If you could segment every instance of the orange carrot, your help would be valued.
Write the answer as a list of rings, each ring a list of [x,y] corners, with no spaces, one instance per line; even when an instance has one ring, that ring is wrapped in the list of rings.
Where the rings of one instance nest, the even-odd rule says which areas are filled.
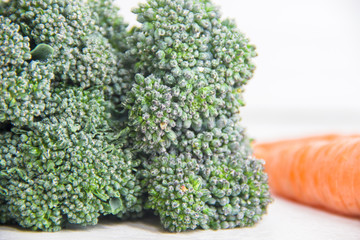
[[[304,203],[314,206],[320,207],[343,214],[358,217],[360,217],[360,135],[345,136],[341,135],[323,135],[311,137],[296,139],[265,143],[257,143],[253,144],[255,157],[266,160],[265,169],[269,177],[269,183],[272,193],[276,194]]]

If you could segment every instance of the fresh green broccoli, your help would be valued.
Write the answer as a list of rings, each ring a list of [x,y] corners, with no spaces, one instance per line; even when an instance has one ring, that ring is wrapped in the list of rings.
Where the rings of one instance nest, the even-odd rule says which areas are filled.
[[[208,1],[148,1],[148,3],[133,11],[138,14],[138,19],[142,24],[141,28],[135,30],[129,41],[133,47],[127,51],[128,55],[138,54],[132,58],[137,58],[135,65],[137,75],[136,82],[126,100],[124,105],[129,110],[130,125],[136,129],[138,142],[143,145],[145,151],[151,148],[164,150],[173,139],[170,129],[179,131],[192,127],[196,131],[202,131],[202,126],[206,121],[213,122],[217,116],[230,117],[239,112],[239,107],[244,106],[241,93],[243,85],[250,79],[255,68],[251,60],[256,54],[254,48],[242,34],[236,30],[235,25],[228,20],[221,21],[219,14],[215,7]],[[145,124],[148,118],[155,121]]]
[[[126,29],[128,25],[124,23],[123,18],[118,14],[120,10],[117,6],[114,5],[112,0],[104,0],[100,1],[96,0],[88,0],[88,4],[92,10],[93,18],[96,21],[97,25],[101,26],[100,30],[102,34],[108,39],[112,46],[120,50],[121,51],[115,52],[118,54],[122,54],[124,50],[128,50],[128,47],[126,45],[125,39],[128,33],[127,33]]]
[[[0,135],[0,153],[2,157],[1,167],[2,171],[1,181],[2,191],[6,194],[4,198],[7,206],[7,216],[18,222],[21,226],[29,228],[55,231],[60,229],[65,220],[71,223],[86,225],[95,225],[100,214],[115,214],[120,216],[129,211],[141,211],[137,198],[141,190],[131,170],[139,164],[132,156],[131,152],[122,150],[108,141],[106,132],[110,130],[107,124],[106,102],[102,93],[96,90],[84,91],[76,87],[67,87],[63,89],[59,88],[52,94],[52,99],[47,106],[49,117],[45,117],[40,121],[29,124],[26,130],[13,128],[11,132],[7,132]]]
[[[52,67],[43,65],[38,61],[33,61],[29,62],[33,55],[40,55],[41,50],[37,49],[31,51],[30,46],[30,41],[28,37],[24,37],[19,31],[21,27],[17,24],[12,22],[6,17],[0,16],[0,44],[1,42],[0,52],[0,123],[11,121],[13,125],[20,126],[32,121],[34,117],[38,117],[44,109],[45,105],[45,101],[50,95],[50,83],[53,76]],[[47,57],[51,57],[50,53]]]
[[[111,89],[122,80],[119,77],[117,63],[119,57],[118,50],[110,44],[112,40],[103,25],[94,15],[93,5],[80,1],[51,0],[19,1],[14,0],[6,3],[1,2],[0,13],[1,34],[0,71],[0,206],[1,222],[13,221],[26,228],[54,231],[60,230],[66,223],[89,225],[96,224],[100,215],[113,214],[121,218],[128,216],[138,216],[142,211],[141,186],[135,175],[139,162],[131,151],[115,135],[112,122]],[[125,26],[120,28],[121,22],[117,22],[116,31],[125,31]],[[99,12],[107,12],[99,8]]]
[[[222,20],[218,9],[208,0],[149,0],[135,9],[140,26],[129,30],[111,0],[35,0],[31,1],[15,0],[4,2],[0,1],[0,223],[15,222],[23,227],[35,230],[58,231],[67,223],[86,225],[95,225],[101,215],[113,214],[120,218],[141,216],[145,209],[159,215],[164,228],[176,232],[199,228],[214,229],[251,226],[260,220],[271,200],[262,161],[253,158],[249,140],[241,124],[240,109],[244,104],[242,95],[243,87],[252,77],[255,67],[251,59],[256,56],[255,48],[230,19]]]
[[[26,36],[30,43],[30,48],[34,49],[37,45],[45,43],[54,49],[53,61],[54,73],[59,76],[54,78],[54,82],[69,82],[77,84],[84,88],[96,85],[109,85],[116,76],[116,51],[111,46],[108,39],[102,35],[105,31],[100,29],[102,25],[98,25],[93,17],[93,10],[85,1],[46,0],[24,1],[15,0],[4,3],[0,11],[1,14],[13,22],[19,24],[23,35]]]
[[[221,20],[218,9],[208,0],[150,0],[133,10],[142,26],[133,29],[128,41],[131,47],[126,53],[127,57],[134,59],[135,82],[122,103],[129,113],[128,129],[134,149],[148,156],[142,163],[142,184],[148,195],[145,206],[160,215],[161,221],[165,228],[171,231],[182,231],[199,227],[217,229],[250,226],[259,221],[270,201],[266,175],[263,171],[262,162],[252,157],[249,141],[240,124],[239,108],[243,106],[242,91],[243,87],[251,77],[255,68],[252,59],[256,54],[255,49],[244,35],[237,30],[235,24],[228,20]]]

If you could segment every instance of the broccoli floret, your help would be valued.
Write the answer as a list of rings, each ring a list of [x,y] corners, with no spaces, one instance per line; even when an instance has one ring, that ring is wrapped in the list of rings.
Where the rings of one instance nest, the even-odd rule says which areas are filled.
[[[108,39],[112,46],[120,50],[117,54],[122,54],[123,51],[128,50],[128,48],[126,45],[125,39],[128,33],[127,33],[126,29],[128,26],[124,21],[124,19],[119,14],[120,9],[114,5],[112,0],[101,0],[103,1],[95,0],[89,0],[88,3],[92,11],[93,17],[96,21],[97,25],[101,26],[100,30],[104,36]]]
[[[102,26],[99,30],[109,41],[112,46],[118,51],[114,53],[118,56],[116,76],[113,76],[111,87],[107,89],[107,94],[111,96],[111,100],[116,106],[120,106],[126,94],[129,90],[133,82],[133,77],[134,73],[132,67],[131,67],[134,61],[133,57],[128,57],[124,55],[125,51],[129,50],[127,39],[129,33],[126,29],[128,26],[119,14],[119,8],[113,4],[113,0],[89,0],[88,2],[97,25]]]
[[[189,130],[183,135],[178,137],[179,145],[170,147],[165,153],[154,154],[147,160],[143,160],[142,183],[149,196],[144,207],[152,209],[160,216],[163,226],[171,231],[182,231],[200,227],[205,229],[210,228],[214,229],[250,226],[258,222],[265,211],[270,199],[267,182],[267,177],[263,170],[263,162],[251,157],[249,142],[242,128],[231,119],[223,119],[217,122],[212,130],[199,133]],[[180,203],[173,206],[172,202]]]
[[[1,14],[7,17],[12,21],[20,25],[22,34],[28,37],[32,50],[37,45],[44,43],[50,46],[54,49],[53,63],[54,67],[54,73],[59,77],[55,77],[54,81],[61,82],[68,81],[79,85],[84,88],[96,85],[109,85],[117,75],[116,72],[116,53],[110,44],[107,38],[101,34],[104,30],[100,30],[101,26],[97,24],[93,17],[92,10],[88,4],[84,1],[69,0],[43,0],[25,1],[15,0],[4,4]]]
[[[132,35],[127,38],[131,48],[124,55],[134,60],[133,67],[135,75],[135,81],[122,104],[129,114],[127,126],[134,149],[149,156],[142,161],[142,185],[148,195],[145,206],[160,215],[163,226],[171,231],[182,231],[199,227],[217,229],[250,226],[259,221],[270,201],[267,179],[260,160],[252,158],[249,141],[240,123],[239,108],[243,106],[242,91],[244,86],[251,77],[255,68],[251,58],[256,56],[255,48],[244,35],[237,30],[235,24],[229,20],[222,20],[218,10],[210,1],[176,0],[149,0],[134,10],[141,26],[132,30]]]
[[[127,51],[127,55],[137,54],[137,60],[134,67],[136,72],[144,77],[137,76],[137,80],[124,104],[126,108],[131,109],[130,124],[136,128],[138,144],[143,144],[145,151],[153,147],[164,150],[168,143],[170,129],[174,130],[176,135],[181,135],[181,130],[191,128],[197,131],[202,131],[205,119],[214,119],[220,116],[229,117],[239,112],[239,107],[244,106],[241,93],[243,85],[251,78],[255,67],[251,60],[256,54],[253,47],[248,41],[228,20],[222,21],[216,8],[209,1],[149,1],[133,11],[138,14],[138,19],[142,24],[141,28],[136,30],[129,40],[133,47]],[[156,135],[155,145],[149,142],[143,143],[144,139],[152,142],[152,135]],[[157,118],[156,122],[147,119],[148,115],[152,118]],[[136,98],[136,104],[134,108],[132,104]],[[165,107],[164,101],[169,101]]]
[[[107,140],[107,133],[110,129],[107,123],[106,102],[102,93],[96,90],[84,91],[77,87],[67,87],[63,89],[59,88],[52,94],[52,100],[47,103],[49,111],[44,112],[49,117],[44,117],[41,121],[29,124],[26,130],[12,127],[12,131],[1,134],[0,140],[1,172],[1,183],[2,191],[7,193],[1,197],[6,202],[9,216],[23,227],[53,231],[59,230],[65,222],[87,225],[95,225],[100,214],[113,214],[121,216],[125,213],[131,211],[138,212],[142,209],[137,197],[141,194],[141,190],[132,170],[138,165],[138,161],[133,158],[130,151],[121,149]]]
[[[20,28],[18,24],[12,22],[6,17],[0,16],[0,42],[1,44],[0,51],[0,123],[3,122],[11,121],[13,125],[22,126],[32,121],[34,117],[39,116],[44,109],[45,105],[45,99],[49,98],[50,94],[50,83],[53,76],[52,68],[45,65],[38,61],[27,62],[32,58],[32,54],[40,54],[42,50],[31,51],[28,37],[24,36],[19,32]],[[49,53],[46,57],[52,57]]]
[[[208,0],[149,0],[134,10],[142,26],[126,31],[127,26],[110,0],[67,1],[63,0],[39,0],[29,1],[16,0],[0,2],[0,154],[0,221],[4,223],[12,221],[32,230],[58,231],[67,223],[95,225],[101,215],[113,214],[121,218],[142,216],[144,208],[159,215],[164,228],[176,232],[199,228],[214,229],[251,226],[260,220],[271,200],[262,161],[253,158],[248,137],[241,124],[240,109],[244,104],[242,96],[243,87],[252,76],[255,68],[251,58],[256,56],[255,48],[231,20],[222,20],[218,9]]]
[[[200,176],[201,166],[196,158],[192,157],[191,153],[178,153],[175,151],[152,157],[147,161],[143,162],[144,169],[143,174],[144,179],[143,184],[149,196],[144,206],[149,209],[156,209],[155,213],[159,215],[163,226],[171,231],[180,231],[190,229],[194,229],[199,226],[205,229],[209,228],[209,221],[214,212],[206,203],[212,197],[205,180]]]
[[[89,225],[96,224],[100,215],[113,214],[120,218],[142,215],[142,203],[140,182],[135,175],[139,161],[129,148],[114,133],[111,114],[113,106],[110,101],[115,83],[120,84],[117,63],[120,50],[112,46],[105,25],[95,19],[92,6],[82,1],[44,0],[1,2],[0,14],[1,33],[0,76],[0,202],[1,223],[13,221],[27,228],[54,231],[60,230],[66,223]],[[117,31],[125,31],[118,22]],[[98,8],[100,14],[107,11]]]

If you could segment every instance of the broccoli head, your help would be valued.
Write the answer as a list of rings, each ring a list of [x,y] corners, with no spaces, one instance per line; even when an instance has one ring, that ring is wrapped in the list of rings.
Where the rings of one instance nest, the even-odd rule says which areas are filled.
[[[149,1],[133,11],[138,14],[138,21],[142,23],[141,27],[135,30],[129,41],[132,45],[131,49],[126,52],[129,57],[136,52],[134,68],[137,80],[123,104],[130,110],[129,116],[130,124],[136,131],[137,142],[146,151],[156,150],[163,151],[173,140],[176,145],[176,139],[173,135],[180,135],[182,131],[190,128],[196,131],[202,131],[206,121],[215,121],[220,116],[229,117],[239,112],[239,107],[244,106],[241,93],[243,86],[252,76],[255,67],[250,59],[256,55],[254,48],[229,20],[220,20],[219,11],[208,1],[167,1]]]
[[[222,119],[222,122],[217,122],[211,131],[205,131],[197,134],[189,130],[183,135],[178,138],[178,145],[172,146],[164,153],[152,154],[147,160],[143,160],[142,181],[143,187],[148,195],[145,206],[159,214],[164,227],[172,231],[181,231],[198,228],[209,229],[229,228],[250,226],[258,222],[266,211],[266,207],[271,200],[267,183],[267,176],[263,170],[263,162],[251,157],[249,142],[242,127],[234,123],[233,119]]]
[[[9,132],[1,134],[0,143],[1,147],[0,152],[2,157],[1,166],[1,183],[3,194],[3,200],[7,206],[7,215],[24,227],[52,231],[59,230],[65,221],[72,223],[85,225],[96,224],[100,214],[113,214],[121,216],[128,211],[140,211],[141,207],[137,199],[140,193],[140,188],[132,171],[138,164],[129,150],[123,150],[108,141],[106,132],[110,130],[106,122],[106,105],[103,94],[99,91],[83,91],[78,88],[56,89],[52,96],[53,101],[49,101],[49,117],[45,117],[40,121],[29,124],[26,130],[16,128]]]
[[[271,200],[262,161],[253,157],[248,137],[241,123],[240,110],[244,105],[242,94],[244,86],[252,77],[255,67],[252,60],[256,55],[255,48],[231,20],[222,19],[218,8],[208,0],[149,0],[135,9],[140,26],[127,31],[127,26],[110,0],[35,0],[31,1],[15,0],[0,3],[0,222],[15,222],[24,227],[35,230],[58,231],[68,223],[94,226],[102,215],[112,214],[121,218],[142,216],[144,209],[158,214],[165,229],[176,232],[199,228],[214,229],[251,226],[260,220]]]
[[[250,143],[240,122],[239,109],[244,105],[242,95],[243,87],[252,76],[255,67],[251,59],[256,56],[255,48],[243,34],[237,30],[235,24],[229,20],[221,20],[219,11],[210,1],[176,0],[149,0],[134,10],[141,25],[133,30],[128,41],[131,47],[125,55],[135,61],[133,65],[135,82],[122,103],[129,113],[128,126],[133,147],[142,154],[148,154],[148,158],[142,161],[142,184],[148,195],[145,206],[159,214],[164,227],[172,231],[182,231],[199,227],[217,229],[250,226],[259,221],[271,199],[269,193],[266,174],[264,173],[261,161],[251,157]]]
[[[21,34],[19,25],[10,21],[7,17],[0,16],[0,44],[1,42],[0,52],[0,123],[11,121],[13,125],[20,126],[32,121],[34,117],[39,116],[44,109],[45,105],[45,99],[49,98],[50,94],[50,84],[53,77],[52,66],[47,66],[38,61],[33,61],[29,62],[33,55],[39,54],[44,51],[37,49],[31,51],[29,38]],[[51,57],[51,53],[43,55],[43,57]]]
[[[40,44],[46,44],[50,46],[54,49],[53,59],[52,63],[56,77],[53,81],[60,82],[66,81],[77,84],[84,88],[95,85],[109,85],[117,75],[116,72],[116,53],[105,36],[101,34],[106,32],[97,23],[93,17],[93,9],[85,1],[49,0],[44,0],[24,1],[16,0],[4,3],[0,13],[8,18],[13,22],[19,24],[23,35],[27,37],[31,49]]]
[[[112,35],[107,34],[109,30],[99,19],[104,16],[95,15],[91,4],[80,1],[47,0],[19,1],[1,2],[0,14],[1,33],[0,76],[0,202],[1,222],[13,221],[27,228],[49,231],[57,231],[67,223],[86,225],[96,225],[99,216],[109,214],[116,215],[121,218],[129,216],[137,216],[141,214],[142,206],[140,183],[135,174],[139,162],[130,149],[126,148],[117,138],[111,124],[113,106],[111,102],[110,90],[121,81],[117,73],[118,49],[111,45]],[[116,29],[123,31],[126,25],[120,28],[121,22],[117,22]],[[107,9],[96,9],[101,13],[111,14]]]

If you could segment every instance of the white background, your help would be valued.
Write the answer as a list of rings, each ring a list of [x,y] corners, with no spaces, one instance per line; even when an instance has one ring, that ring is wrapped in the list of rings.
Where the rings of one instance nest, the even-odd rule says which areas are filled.
[[[261,1],[213,0],[222,9],[223,15],[235,19],[239,27],[251,40],[256,46],[259,55],[256,59],[257,69],[254,77],[247,86],[245,97],[247,104],[243,111],[243,122],[251,136],[260,140],[273,140],[281,138],[332,132],[360,133],[360,1],[352,0],[312,0],[290,1],[283,0]],[[81,229],[69,229],[54,233],[41,233],[26,231],[11,226],[0,226],[0,239],[48,239],[171,239],[203,239],[280,240],[285,239],[300,240],[360,240],[360,220],[347,218],[298,204],[276,197],[274,203],[270,205],[269,212],[255,228],[214,231],[195,231],[178,234],[171,234],[163,232],[156,217],[130,222],[104,220],[98,226]],[[116,0],[126,21],[132,25],[136,23],[135,16],[129,11],[140,1]]]

